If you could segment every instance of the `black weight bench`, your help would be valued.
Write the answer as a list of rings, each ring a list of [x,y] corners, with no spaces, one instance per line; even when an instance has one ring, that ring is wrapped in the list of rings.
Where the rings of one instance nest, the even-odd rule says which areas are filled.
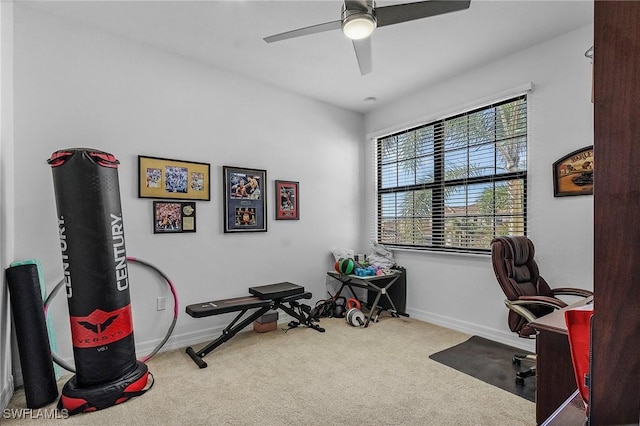
[[[195,318],[199,318],[226,313],[241,311],[225,329],[220,336],[197,352],[191,347],[186,348],[186,352],[200,368],[206,368],[207,364],[202,358],[219,346],[230,339],[247,326],[270,310],[280,309],[298,320],[289,323],[289,327],[293,328],[299,325],[304,325],[321,332],[326,331],[312,322],[308,314],[297,301],[301,299],[310,299],[313,294],[304,291],[304,287],[287,282],[279,283],[249,288],[249,294],[254,295],[188,305],[185,312]],[[258,308],[247,317],[238,323],[248,310]]]

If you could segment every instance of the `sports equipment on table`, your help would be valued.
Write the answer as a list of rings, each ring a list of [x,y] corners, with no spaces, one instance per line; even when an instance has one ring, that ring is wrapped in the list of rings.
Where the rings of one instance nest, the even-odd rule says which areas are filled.
[[[355,268],[355,262],[353,259],[349,258],[343,258],[338,261],[338,268],[337,272],[339,272],[346,275],[352,274]]]

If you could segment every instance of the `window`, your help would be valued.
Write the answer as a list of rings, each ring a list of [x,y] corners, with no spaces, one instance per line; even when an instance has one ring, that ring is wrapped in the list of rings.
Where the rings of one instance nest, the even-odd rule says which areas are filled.
[[[527,99],[525,95],[376,139],[377,167],[377,241],[389,246],[460,252],[489,252],[491,239],[500,235],[526,235],[526,209]]]

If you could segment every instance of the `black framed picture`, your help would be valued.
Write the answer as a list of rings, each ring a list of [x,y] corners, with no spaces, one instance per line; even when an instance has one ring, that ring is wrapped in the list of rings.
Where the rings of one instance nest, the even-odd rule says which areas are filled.
[[[266,192],[266,170],[227,166],[223,166],[224,221],[224,233],[241,232],[267,232]]]
[[[293,181],[276,180],[275,182],[276,220],[299,220],[299,182]]]
[[[196,232],[196,202],[185,202],[153,201],[154,234]]]

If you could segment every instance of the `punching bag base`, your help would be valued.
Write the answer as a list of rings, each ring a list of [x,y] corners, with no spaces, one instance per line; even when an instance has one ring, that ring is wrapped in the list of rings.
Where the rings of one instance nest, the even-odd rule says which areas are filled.
[[[64,385],[61,393],[61,397],[58,403],[58,409],[66,409],[69,415],[73,415],[78,413],[96,411],[124,402],[134,397],[141,395],[151,388],[153,384],[153,377],[144,363],[140,361],[136,361],[136,368],[130,373],[114,381],[86,387],[79,387],[77,383],[77,379],[75,375]]]

